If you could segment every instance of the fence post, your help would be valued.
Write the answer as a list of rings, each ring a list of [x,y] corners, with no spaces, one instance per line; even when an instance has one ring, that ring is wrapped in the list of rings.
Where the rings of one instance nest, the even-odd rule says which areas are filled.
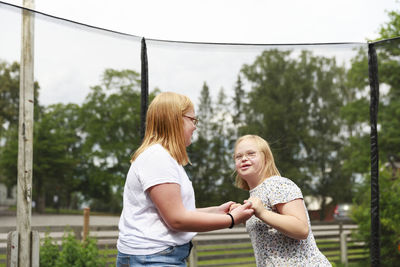
[[[343,232],[340,233],[340,248],[341,254],[340,252],[341,258],[341,263],[345,265],[346,266],[348,266],[347,248],[347,233],[343,231]]]
[[[192,267],[197,267],[197,241],[192,240],[193,247],[192,248],[191,252],[189,256],[189,266]]]
[[[32,265],[30,266],[35,267],[39,267],[40,261],[40,239],[39,232],[37,231],[33,231],[31,232],[32,238],[32,262],[31,260]]]
[[[90,208],[86,207],[85,209],[84,207],[84,217],[83,234],[83,241],[85,241],[88,235],[89,229],[89,222],[90,212]]]
[[[7,267],[18,267],[18,238],[19,240],[18,232],[16,231],[11,231],[13,232],[9,232],[7,236]]]

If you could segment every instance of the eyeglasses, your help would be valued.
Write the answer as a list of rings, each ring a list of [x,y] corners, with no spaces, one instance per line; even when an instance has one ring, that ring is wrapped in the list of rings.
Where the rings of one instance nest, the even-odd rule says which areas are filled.
[[[196,127],[199,122],[199,118],[198,120],[197,118],[185,115],[182,116],[188,118],[189,118]]]
[[[243,154],[238,154],[234,155],[234,160],[237,162],[241,161],[243,158],[244,155],[247,159],[254,159],[256,156],[257,152],[255,151],[249,151]]]

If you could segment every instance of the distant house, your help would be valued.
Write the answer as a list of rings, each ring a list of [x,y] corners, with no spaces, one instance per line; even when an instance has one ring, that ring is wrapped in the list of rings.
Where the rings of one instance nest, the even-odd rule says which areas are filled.
[[[8,190],[5,184],[0,183],[0,208],[1,206],[6,207],[16,205],[17,201],[17,186],[14,186],[11,191],[12,192],[8,192]]]
[[[321,196],[305,196],[304,199],[307,209],[309,214],[310,220],[320,220],[320,218],[322,210],[321,208],[323,199]],[[324,211],[325,217],[324,221],[332,221],[333,219],[333,210],[334,208],[333,203],[333,199],[330,197],[325,197],[325,206],[326,206]]]

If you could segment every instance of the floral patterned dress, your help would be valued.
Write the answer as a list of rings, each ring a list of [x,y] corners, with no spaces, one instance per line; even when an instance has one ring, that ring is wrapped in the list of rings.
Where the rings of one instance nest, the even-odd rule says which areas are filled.
[[[314,267],[331,266],[328,260],[319,250],[317,246],[312,232],[309,218],[307,213],[308,222],[310,231],[307,239],[301,240],[294,239],[286,236],[262,221],[253,215],[246,223],[246,227],[251,239],[256,259],[257,267],[274,266],[300,266],[302,267],[307,266]],[[301,191],[296,184],[287,178],[277,176],[273,176],[268,178],[261,184],[250,191],[250,196],[254,196],[261,199],[266,209],[274,212],[278,212],[275,207],[276,204],[289,202],[296,199],[303,198]]]

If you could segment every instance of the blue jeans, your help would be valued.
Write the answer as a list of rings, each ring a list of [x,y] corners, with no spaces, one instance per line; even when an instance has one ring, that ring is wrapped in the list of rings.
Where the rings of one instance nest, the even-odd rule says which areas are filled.
[[[126,267],[149,266],[157,266],[161,267],[174,266],[186,267],[186,260],[190,253],[192,247],[192,243],[190,242],[183,245],[177,246],[171,246],[164,250],[160,252],[154,254],[146,255],[131,255],[122,253],[118,251],[116,266],[119,267]]]

